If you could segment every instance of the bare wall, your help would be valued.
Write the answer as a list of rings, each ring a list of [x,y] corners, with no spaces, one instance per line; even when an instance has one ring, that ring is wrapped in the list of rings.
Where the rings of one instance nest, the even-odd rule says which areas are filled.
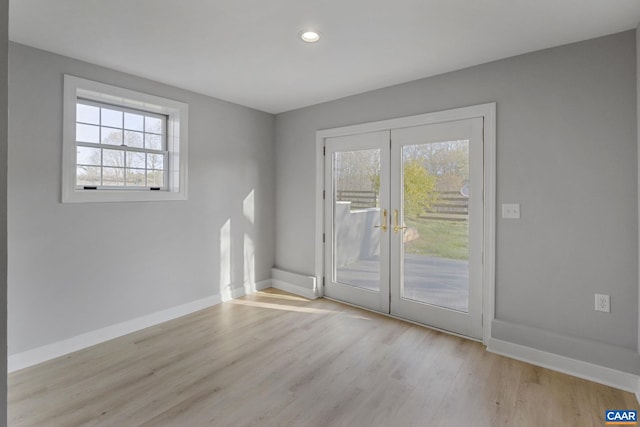
[[[0,426],[7,426],[7,354],[6,350],[7,336],[7,220],[7,155],[8,87],[8,1],[0,1],[0,342],[4,351],[0,351]]]
[[[9,354],[14,354],[138,317],[219,294],[222,287],[241,288],[245,282],[269,279],[273,260],[274,232],[274,116],[254,110],[18,44],[9,45]],[[63,77],[65,73],[189,103],[189,201],[61,204],[62,109]]]
[[[589,361],[589,354],[576,354],[568,341],[558,340],[548,347],[545,336],[567,337],[612,350],[604,365],[638,373],[638,232],[636,119],[636,61],[635,30],[618,34],[523,55],[284,113],[276,117],[276,267],[308,274],[314,273],[315,247],[306,243],[314,240],[315,217],[298,213],[314,211],[315,130],[425,113],[497,101],[497,203],[521,203],[522,219],[518,221],[497,219],[496,254],[496,317],[501,322],[494,337]],[[608,314],[594,312],[595,292],[610,294],[612,311]],[[521,326],[540,332],[527,337],[517,336]]]
[[[636,130],[638,153],[637,164],[640,165],[640,22],[636,30],[636,79],[637,77],[636,86],[636,98],[637,120],[637,126]],[[640,353],[640,306],[639,304],[638,335],[639,333],[638,342],[638,350]],[[639,185],[638,203],[640,208],[640,170],[638,170],[638,175],[637,177]],[[640,287],[640,277],[639,279],[639,289]],[[640,239],[640,232],[639,234],[639,241]],[[638,394],[640,396],[640,389]],[[640,215],[640,209],[639,211],[639,217]],[[640,261],[639,263],[639,269],[640,267]],[[639,293],[639,299],[640,297],[640,291]]]

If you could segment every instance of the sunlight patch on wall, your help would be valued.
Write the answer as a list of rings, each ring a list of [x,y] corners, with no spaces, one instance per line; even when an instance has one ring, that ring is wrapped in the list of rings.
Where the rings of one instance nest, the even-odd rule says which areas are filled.
[[[231,219],[228,219],[220,229],[220,294],[223,301],[231,299],[232,262],[231,251]]]
[[[255,198],[254,194],[255,190],[251,190],[251,191],[243,201],[243,212],[246,219],[253,225],[255,216]]]
[[[251,190],[243,202],[243,212],[246,219],[243,246],[243,259],[244,263],[243,286],[246,294],[250,294],[256,291],[255,276],[255,270],[256,266],[255,259],[255,246],[253,234],[254,233],[255,205],[254,198],[255,190]]]

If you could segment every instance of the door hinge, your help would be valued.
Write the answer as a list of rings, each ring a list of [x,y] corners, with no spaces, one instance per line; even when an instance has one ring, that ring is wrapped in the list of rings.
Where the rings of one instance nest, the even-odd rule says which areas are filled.
[[[323,243],[325,243],[325,233],[323,233]]]
[[[326,190],[323,190],[323,201],[326,197]]]
[[[324,289],[325,286],[325,277],[323,277],[322,280],[322,285]]]
[[[323,156],[326,156],[326,146],[323,146]]]

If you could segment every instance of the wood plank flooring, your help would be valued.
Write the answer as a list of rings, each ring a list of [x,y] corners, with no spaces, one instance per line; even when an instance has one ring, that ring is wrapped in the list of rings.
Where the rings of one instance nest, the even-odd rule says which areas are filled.
[[[640,409],[632,394],[486,352],[481,344],[323,299],[309,301],[271,288],[253,295],[235,300],[32,367],[9,375],[9,426],[356,426],[603,426],[605,409]]]

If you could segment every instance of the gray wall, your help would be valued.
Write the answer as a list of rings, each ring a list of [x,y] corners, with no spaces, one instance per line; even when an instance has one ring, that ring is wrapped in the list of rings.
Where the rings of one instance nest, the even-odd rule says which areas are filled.
[[[637,126],[636,131],[637,139],[638,155],[637,164],[640,165],[640,23],[636,29],[636,76],[637,80],[636,84]],[[640,353],[640,291],[639,293],[639,302],[638,335],[638,350]],[[639,169],[638,174],[639,191],[638,198],[639,210],[640,208],[640,171]],[[639,211],[639,222],[640,220],[640,209]],[[640,232],[639,234],[639,241],[640,239]],[[640,280],[639,282],[639,289],[640,287]],[[640,262],[639,267],[640,269]]]
[[[314,215],[299,215],[299,212],[314,212],[315,154],[315,130],[431,112],[497,101],[497,203],[521,202],[522,219],[518,221],[497,219],[496,254],[496,317],[506,325],[520,325],[564,337],[573,337],[619,349],[624,353],[637,356],[638,326],[638,231],[636,118],[636,59],[635,30],[523,55],[281,114],[276,117],[276,266],[286,270],[314,273],[314,245],[299,245],[299,241],[314,241]],[[595,293],[611,294],[611,314],[594,312]],[[611,361],[612,368],[637,370],[636,359],[631,363]],[[503,327],[497,337],[518,343],[519,337]],[[544,337],[525,343],[545,350]],[[569,354],[567,346],[549,350]],[[587,359],[588,355],[570,355]]]
[[[231,286],[239,289],[245,280],[245,269],[257,281],[268,279],[273,262],[274,230],[274,116],[268,114],[18,44],[10,44],[9,55],[9,271],[9,354],[13,354],[165,309],[220,294],[221,261],[226,247],[231,247]],[[62,107],[63,77],[65,73],[189,103],[189,200],[182,202],[150,202],[61,204]],[[254,192],[254,224],[245,216],[243,203]],[[220,242],[221,229],[230,220],[230,244]],[[249,252],[250,240],[255,248],[255,261]]]
[[[7,196],[7,130],[8,110],[7,105],[8,41],[8,1],[0,1],[0,343],[6,350],[7,336]],[[7,351],[0,351],[0,426],[7,426]]]

